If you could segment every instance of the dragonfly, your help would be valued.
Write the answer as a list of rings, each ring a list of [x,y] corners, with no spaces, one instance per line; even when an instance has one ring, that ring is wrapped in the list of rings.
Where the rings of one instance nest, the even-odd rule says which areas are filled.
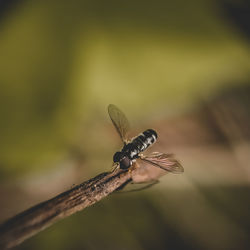
[[[139,169],[145,172],[145,168],[139,166],[147,164],[169,172],[178,174],[184,172],[184,169],[178,160],[176,160],[172,154],[158,152],[154,152],[149,154],[142,153],[145,151],[157,141],[158,135],[156,131],[152,129],[148,129],[141,133],[137,136],[133,138],[129,139],[128,134],[130,127],[128,120],[125,115],[118,107],[111,103],[108,107],[108,113],[113,124],[121,139],[123,143],[123,146],[121,150],[116,152],[113,156],[113,172],[117,169],[129,170],[132,169]],[[146,178],[142,178],[143,182],[147,182],[149,177],[147,176]],[[134,182],[141,182],[136,180],[136,178],[134,178]],[[152,177],[151,179],[157,179],[153,177]]]

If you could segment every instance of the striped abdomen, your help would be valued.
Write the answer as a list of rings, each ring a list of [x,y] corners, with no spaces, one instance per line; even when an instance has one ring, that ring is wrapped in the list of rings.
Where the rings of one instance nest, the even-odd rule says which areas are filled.
[[[151,145],[156,142],[157,137],[157,133],[153,130],[152,129],[148,129],[135,138],[134,138],[132,142],[124,146],[124,147],[122,150],[123,153],[128,156],[129,159],[131,160],[135,159],[139,157],[138,154],[142,152],[148,148]]]

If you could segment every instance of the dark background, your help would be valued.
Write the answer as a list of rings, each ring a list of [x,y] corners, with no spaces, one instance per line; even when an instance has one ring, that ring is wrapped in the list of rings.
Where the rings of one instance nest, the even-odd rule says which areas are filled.
[[[250,249],[249,187],[250,181],[249,151],[250,125],[249,107],[250,93],[250,61],[249,40],[250,36],[249,3],[245,1],[228,0],[220,1],[199,0],[183,1],[83,1],[1,0],[0,6],[0,222],[29,207],[111,168],[113,154],[122,145],[108,117],[107,110],[108,103],[114,103],[123,110],[130,120],[133,136],[148,128],[157,129],[159,140],[152,150],[174,153],[186,170],[182,175],[167,174],[158,185],[140,192],[114,194],[99,203],[56,224],[23,243],[17,249]]]

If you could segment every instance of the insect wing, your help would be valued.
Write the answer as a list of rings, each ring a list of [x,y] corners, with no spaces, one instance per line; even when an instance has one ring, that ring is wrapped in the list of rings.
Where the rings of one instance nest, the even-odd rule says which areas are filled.
[[[133,183],[150,183],[150,182],[158,180],[161,177],[167,174],[168,172],[160,168],[157,168],[153,166],[150,162],[147,162],[139,158],[133,163],[134,169],[132,169],[131,174]]]
[[[127,133],[129,129],[129,123],[124,113],[114,105],[112,104],[111,103],[108,107],[108,112],[112,122],[121,138],[125,144],[127,141]]]
[[[131,168],[131,177],[132,181],[130,180],[126,183],[120,188],[116,191],[121,191],[124,193],[130,192],[139,191],[149,188],[158,183],[160,183],[158,179],[162,176],[166,174],[166,171],[163,170],[158,168],[153,167],[152,165],[140,159],[137,159],[135,163],[134,161]]]
[[[142,160],[155,166],[165,170],[169,172],[176,173],[180,173],[184,172],[184,170],[182,166],[173,156],[173,154],[168,154],[156,152],[155,152],[150,155],[144,156],[141,157]]]

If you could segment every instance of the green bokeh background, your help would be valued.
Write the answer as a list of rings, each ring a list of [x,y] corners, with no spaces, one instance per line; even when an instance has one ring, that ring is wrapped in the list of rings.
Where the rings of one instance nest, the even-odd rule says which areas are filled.
[[[101,1],[67,0],[41,1],[24,0],[17,3],[13,1],[3,10],[0,24],[0,174],[3,190],[8,191],[10,186],[30,176],[61,170],[59,166],[70,158],[80,157],[84,163],[81,168],[82,179],[78,177],[77,181],[89,178],[95,174],[109,169],[111,157],[119,142],[115,135],[105,133],[107,127],[111,125],[108,119],[106,108],[109,103],[114,103],[127,113],[133,125],[139,127],[161,119],[177,117],[196,109],[201,101],[208,100],[222,89],[249,82],[250,56],[248,42],[233,23],[227,19],[222,7],[222,1],[195,0],[189,1]],[[19,249],[101,249],[148,249],[165,249],[166,245],[172,249],[203,249],[210,244],[210,236],[198,240],[186,229],[182,231],[175,223],[173,218],[178,216],[175,198],[171,198],[171,190],[165,191],[159,187],[140,194],[113,196],[85,211],[85,216],[80,214],[61,222],[23,244]],[[213,246],[228,249],[229,244],[238,245],[228,239],[222,239],[222,243]],[[165,205],[173,202],[173,207],[167,207],[172,217],[165,216]],[[14,198],[12,204],[3,209],[17,212],[21,210],[11,208],[16,203]],[[19,207],[23,209],[32,204],[28,198]],[[126,217],[130,215],[129,221],[135,223],[129,228],[126,224]],[[157,194],[165,196],[161,204],[159,197],[153,198]],[[54,192],[40,198],[49,198]],[[9,211],[3,218],[12,215]],[[133,219],[141,216],[145,219]],[[220,229],[226,231],[227,226]],[[229,238],[233,231],[228,232]],[[178,197],[180,190],[175,193]]]

